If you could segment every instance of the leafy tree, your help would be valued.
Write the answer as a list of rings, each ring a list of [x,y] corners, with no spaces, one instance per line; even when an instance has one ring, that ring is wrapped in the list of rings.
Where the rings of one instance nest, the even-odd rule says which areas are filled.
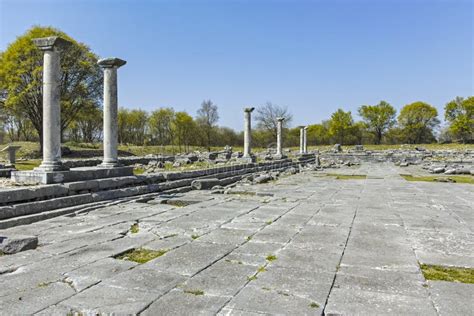
[[[459,138],[463,143],[470,142],[474,141],[474,96],[465,99],[458,97],[446,104],[445,109],[445,119],[450,123],[449,128],[449,132],[454,136]]]
[[[172,123],[174,119],[175,113],[173,108],[159,108],[161,109],[152,112],[149,118],[148,125],[149,123],[149,130],[151,134],[152,143],[156,143],[164,146],[172,143],[173,138],[172,129]]]
[[[369,131],[373,133],[375,137],[375,143],[380,144],[383,136],[385,132],[395,124],[396,120],[395,119],[396,111],[388,102],[382,101],[377,105],[364,105],[360,107],[358,111]]]
[[[266,130],[270,132],[274,140],[276,140],[277,134],[277,118],[282,117],[286,119],[283,122],[283,128],[289,127],[293,118],[291,114],[286,107],[275,105],[268,101],[266,104],[257,108],[256,113],[256,119],[258,128]]]
[[[438,114],[436,108],[426,103],[418,101],[404,106],[401,111],[398,117],[398,122],[403,132],[406,141],[410,143],[427,143],[435,141],[434,130],[440,123],[437,117]]]
[[[329,134],[336,139],[336,141],[341,144],[344,144],[353,127],[353,120],[351,112],[346,112],[341,109],[339,109],[331,115],[331,119],[329,121]]]
[[[181,146],[184,146],[184,150],[189,150],[189,146],[192,142],[196,127],[195,128],[195,123],[192,117],[188,113],[184,112],[176,112],[172,125],[173,129],[173,133],[175,136],[175,141],[181,151]]]
[[[5,107],[22,113],[31,121],[39,136],[42,145],[42,76],[43,52],[33,44],[32,39],[50,36],[60,36],[72,42],[61,54],[61,131],[63,132],[74,119],[85,103],[100,104],[102,81],[102,73],[97,63],[97,57],[86,45],[76,41],[60,30],[50,27],[43,27],[35,26],[19,37],[0,55],[0,90],[6,93]]]
[[[329,122],[325,121],[320,124],[317,124],[309,125],[307,131],[307,144],[310,145],[326,145],[330,143],[330,137],[328,128]]]
[[[147,127],[148,115],[146,111],[140,110],[135,109],[131,110],[120,108],[118,112],[118,137],[120,143],[129,143],[137,145],[141,145],[145,144]]]
[[[197,112],[198,116],[197,117],[197,121],[201,128],[205,136],[205,145],[208,149],[209,152],[210,150],[212,136],[215,126],[219,119],[218,110],[217,105],[213,104],[211,100],[206,100],[202,102],[201,107]]]
[[[103,114],[100,108],[97,107],[93,104],[86,104],[83,109],[81,109],[75,119],[71,123],[68,129],[70,135],[69,135],[72,140],[77,142],[92,143],[101,139],[102,134],[103,120],[102,121]]]

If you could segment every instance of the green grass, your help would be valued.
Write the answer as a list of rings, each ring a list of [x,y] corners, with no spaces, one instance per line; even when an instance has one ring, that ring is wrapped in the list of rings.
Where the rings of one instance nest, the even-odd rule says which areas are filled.
[[[130,229],[130,233],[135,234],[139,232],[139,224],[137,223],[133,223],[135,224],[131,225]]]
[[[309,307],[314,308],[318,308],[320,305],[314,302],[312,302],[309,306]]]
[[[191,238],[194,240],[200,237],[199,235],[194,234],[190,236],[192,237]]]
[[[204,295],[204,291],[197,289],[195,290],[184,290],[184,293],[195,295],[197,296]]]
[[[361,180],[366,179],[367,176],[365,175],[352,175],[334,174],[330,173],[326,176],[334,177],[339,180]]]
[[[429,265],[423,264],[420,266],[426,280],[437,280],[453,282],[469,283],[472,284],[474,283],[474,268],[465,268],[451,267],[447,267],[436,265]]]
[[[134,168],[133,170],[133,174],[136,175],[140,175],[144,173],[145,171],[145,169],[141,168]]]
[[[257,271],[259,273],[266,272],[267,271],[265,267],[264,266],[260,266]]]
[[[403,174],[399,175],[402,176],[405,180],[410,181],[434,182],[440,182],[442,181],[437,181],[437,179],[451,179],[455,181],[457,183],[461,183],[474,184],[474,177],[469,175],[464,176],[462,175],[437,176],[415,176]]]
[[[275,260],[278,258],[274,255],[272,254],[268,254],[270,255],[267,255],[266,260],[270,262]]]
[[[258,276],[255,275],[247,277],[248,281],[253,281],[257,279],[257,277]]]
[[[15,167],[17,170],[24,171],[32,170],[37,167],[41,164],[41,160],[30,160],[26,161],[18,161],[15,163]]]
[[[126,252],[114,258],[118,259],[132,261],[142,264],[159,257],[165,254],[168,250],[153,250],[142,248],[137,248],[139,249],[134,249]]]

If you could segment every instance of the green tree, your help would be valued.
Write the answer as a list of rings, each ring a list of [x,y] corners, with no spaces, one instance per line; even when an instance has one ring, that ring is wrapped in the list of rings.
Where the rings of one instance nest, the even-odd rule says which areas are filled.
[[[346,112],[341,109],[339,109],[331,115],[331,119],[329,121],[329,134],[334,137],[337,142],[341,144],[345,144],[346,139],[351,132],[353,125],[353,120],[352,115],[350,111]]]
[[[404,106],[401,111],[398,117],[398,122],[403,132],[405,140],[410,143],[427,143],[435,141],[434,130],[440,123],[437,117],[438,114],[436,108],[426,103],[418,101]]]
[[[364,105],[360,107],[358,111],[369,131],[374,134],[376,144],[380,144],[383,136],[385,132],[395,124],[396,120],[395,119],[396,111],[388,102],[382,101],[377,105]]]
[[[188,113],[184,112],[176,112],[172,125],[173,129],[173,133],[175,136],[175,141],[181,151],[181,146],[184,146],[184,150],[189,150],[189,146],[193,140],[193,135],[195,135],[195,123],[192,117]]]
[[[149,131],[151,135],[152,143],[159,144],[162,146],[171,144],[173,139],[172,130],[172,123],[174,119],[175,113],[173,108],[161,108],[152,112],[149,118],[148,124],[149,126]]]
[[[326,145],[330,143],[330,138],[329,129],[328,131],[329,121],[325,121],[320,124],[317,124],[309,125],[307,131],[307,144],[310,145]]]
[[[61,54],[61,132],[63,132],[74,119],[85,103],[91,102],[99,106],[101,97],[102,73],[97,63],[98,58],[86,45],[76,41],[60,30],[50,27],[43,27],[35,26],[11,43],[0,56],[0,90],[6,93],[5,107],[21,112],[30,120],[40,137],[40,142],[42,146],[42,76],[43,52],[33,44],[32,39],[50,36],[60,36],[72,42]]]
[[[206,100],[202,102],[200,109],[197,112],[198,116],[197,117],[197,121],[205,137],[204,145],[208,148],[208,151],[210,151],[210,147],[212,143],[212,137],[217,123],[219,119],[218,111],[218,107],[210,100]]]
[[[464,143],[468,142],[472,142],[474,139],[474,95],[466,99],[458,97],[446,104],[445,109],[445,119],[450,123],[449,128],[449,132],[454,136],[459,139]]]

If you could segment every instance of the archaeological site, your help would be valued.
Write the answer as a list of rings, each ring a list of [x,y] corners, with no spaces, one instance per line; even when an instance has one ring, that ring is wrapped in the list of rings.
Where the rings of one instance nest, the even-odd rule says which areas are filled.
[[[394,83],[409,70],[416,76],[416,67],[430,67],[441,60],[428,54],[413,61],[401,51],[397,67],[390,52],[374,57],[364,41],[367,36],[383,42],[409,43],[414,33],[396,28],[400,10],[430,18],[449,10],[455,16],[442,23],[444,35],[433,25],[418,26],[429,48],[432,33],[451,43],[472,15],[461,0],[456,5],[434,0],[428,11],[428,3],[372,5],[374,1],[344,1],[286,2],[267,0],[251,2],[186,1],[179,3],[152,1],[25,1],[23,11],[19,2],[4,0],[0,6],[2,30],[0,65],[0,315],[466,315],[474,315],[474,106],[472,69],[455,84],[450,76],[437,85],[430,79]],[[359,40],[344,49],[351,61],[338,60],[337,37],[342,28]],[[354,10],[371,19],[381,14],[390,20],[378,30],[353,16]],[[89,47],[56,28],[30,25],[58,25],[106,56],[100,59]],[[206,93],[214,93],[220,108],[208,98],[197,108],[185,105],[190,100],[207,98]],[[397,107],[383,101],[373,105],[381,92],[388,96]],[[466,59],[454,49],[450,58],[466,65]],[[378,76],[380,59],[387,63],[386,76]],[[313,65],[315,57],[330,59],[331,72],[322,61]],[[336,105],[345,102],[358,105],[346,111]],[[330,18],[353,21],[351,25],[331,23]],[[266,102],[268,94],[287,106]],[[128,106],[136,98],[144,108]],[[414,39],[412,49],[426,50]],[[368,78],[359,67],[363,63],[364,71],[378,78]]]

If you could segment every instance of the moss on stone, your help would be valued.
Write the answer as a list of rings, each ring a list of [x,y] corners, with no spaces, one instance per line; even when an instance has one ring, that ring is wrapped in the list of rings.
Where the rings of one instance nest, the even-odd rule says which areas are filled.
[[[464,176],[460,175],[438,176],[415,176],[404,174],[399,175],[402,176],[405,180],[410,181],[432,182],[444,182],[461,183],[474,184],[474,177],[469,175]]]
[[[204,291],[203,291],[199,289],[186,289],[188,290],[184,290],[184,293],[190,294],[198,296],[200,295],[204,295]]]
[[[275,260],[278,258],[274,255],[272,254],[268,254],[270,255],[267,255],[266,260],[270,262]]]

